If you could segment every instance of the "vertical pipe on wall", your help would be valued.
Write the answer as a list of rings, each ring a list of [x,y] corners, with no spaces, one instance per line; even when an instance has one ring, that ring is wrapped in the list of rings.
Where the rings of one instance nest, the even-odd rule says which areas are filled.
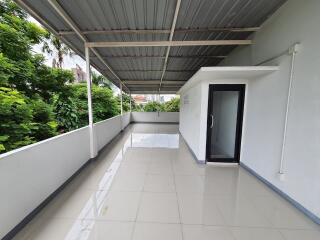
[[[295,57],[298,50],[298,44],[296,44],[290,48],[289,51],[292,55],[291,60],[291,65],[289,81],[288,90],[286,107],[285,118],[284,127],[282,144],[281,155],[279,171],[279,174],[284,174],[284,170],[285,150],[286,140],[287,134],[287,130],[288,116],[291,99],[291,95],[292,85],[294,73]]]
[[[86,66],[86,70],[87,92],[88,104],[88,108],[89,128],[89,132],[90,150],[90,154],[91,158],[93,158],[97,155],[97,151],[95,145],[95,136],[93,124],[93,118],[92,103],[91,84],[92,86],[91,79],[90,62],[90,58],[89,53],[90,49],[87,47],[85,47],[85,54]]]

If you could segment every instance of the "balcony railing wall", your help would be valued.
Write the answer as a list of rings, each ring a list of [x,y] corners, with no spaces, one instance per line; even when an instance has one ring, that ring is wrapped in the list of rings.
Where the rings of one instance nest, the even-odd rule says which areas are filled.
[[[88,126],[61,135],[0,155],[0,189],[1,193],[0,204],[0,239],[24,220],[27,216],[31,216],[33,211],[49,197],[73,175],[90,159],[89,130]],[[127,113],[122,116],[117,116],[94,124],[98,150],[100,150],[124,129],[131,121],[140,122],[178,122],[179,118],[179,113],[145,113],[136,112],[134,113]]]
[[[178,123],[179,121],[179,113],[177,112],[132,112],[131,117],[131,122],[135,122],[139,123],[140,122],[144,122],[153,123],[151,122],[157,123],[161,122],[162,123]]]

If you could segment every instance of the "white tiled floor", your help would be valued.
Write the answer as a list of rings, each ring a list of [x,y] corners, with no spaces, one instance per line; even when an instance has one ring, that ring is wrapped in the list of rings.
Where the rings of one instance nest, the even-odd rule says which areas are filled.
[[[320,240],[320,227],[312,222],[296,209],[254,177],[241,168],[237,167],[219,167],[199,165],[195,162],[187,147],[178,134],[178,126],[170,124],[135,124],[129,126],[122,135],[102,152],[97,161],[93,162],[85,169],[33,220],[16,236],[16,240],[58,240],[62,239],[73,240],[99,240],[103,239],[120,240],[243,240]]]

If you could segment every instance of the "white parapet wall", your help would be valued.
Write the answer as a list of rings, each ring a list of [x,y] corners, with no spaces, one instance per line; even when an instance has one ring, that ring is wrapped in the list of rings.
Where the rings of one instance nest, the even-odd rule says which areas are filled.
[[[107,144],[123,129],[130,124],[130,113],[126,113],[122,115],[122,119],[121,120],[121,116],[116,116],[106,120],[101,121],[95,124],[94,125],[94,129],[96,134],[97,140],[97,146],[99,151]]]
[[[24,147],[0,155],[0,189],[1,193],[0,204],[0,240],[62,185],[90,159],[89,136],[89,129],[88,126]],[[98,148],[100,150],[121,132],[121,123],[123,130],[130,122],[130,113],[127,113],[122,116],[117,116],[94,124]]]
[[[131,120],[131,113],[129,112],[124,114],[123,113],[122,122],[122,129],[123,129],[130,124]]]
[[[81,166],[87,162],[90,157],[89,140],[89,130],[87,126],[34,144],[0,155],[0,189],[1,193],[0,204],[0,238],[3,237],[38,206],[74,174]]]
[[[131,115],[131,122],[140,123],[179,123],[179,112],[132,112]]]

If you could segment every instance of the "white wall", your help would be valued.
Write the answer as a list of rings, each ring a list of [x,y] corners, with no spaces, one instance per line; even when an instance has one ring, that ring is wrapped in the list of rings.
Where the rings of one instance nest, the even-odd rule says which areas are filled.
[[[131,122],[144,122],[155,123],[159,122],[168,123],[178,123],[179,121],[179,112],[132,112],[131,115]]]
[[[320,51],[319,47],[320,37],[319,23],[320,19],[320,1],[316,0],[303,1],[297,0],[289,0],[282,8],[265,23],[261,30],[253,38],[253,46],[237,48],[225,61],[223,65],[253,65],[278,54],[289,48],[295,42],[301,42],[301,48],[296,57],[291,100],[288,116],[288,124],[287,141],[285,147],[285,162],[284,166],[285,176],[285,181],[280,181],[277,174],[280,162],[282,138],[284,124],[290,63],[290,56],[285,56],[267,64],[277,64],[281,67],[279,72],[249,84],[247,94],[246,134],[243,144],[241,161],[284,192],[318,217],[320,217],[320,106]]]
[[[89,136],[89,127],[84,127],[64,134],[0,155],[0,191],[1,195],[0,200],[0,239],[4,236],[39,205],[56,190],[84,164],[90,159]],[[94,128],[97,142],[97,149],[100,150],[114,138],[120,131],[130,124],[131,118],[131,113],[126,113],[122,116],[117,116],[94,124]],[[143,121],[143,116],[148,121],[175,122],[179,122],[179,113],[161,113],[159,118],[155,113],[146,114],[139,113],[135,114],[137,120]]]
[[[122,129],[123,129],[130,124],[131,120],[131,113],[129,112],[125,113],[124,113],[122,117]]]
[[[121,130],[121,121],[120,116],[116,116],[109,119],[101,121],[95,124],[94,125],[95,135],[96,133],[98,151],[100,150],[114,138]]]
[[[0,190],[1,194],[0,201],[0,239],[14,227],[52,193],[80,168],[90,157],[89,142],[89,131],[88,126],[80,129],[52,138],[0,155]]]
[[[122,121],[120,115],[99,122],[94,124],[94,128],[96,135],[97,139],[98,151],[100,150],[114,138],[123,129],[130,124],[130,113],[126,113],[122,115]],[[122,129],[121,128],[122,125]]]
[[[243,79],[218,79],[214,80],[210,78],[210,74],[207,76],[202,77],[201,81],[190,88],[181,92],[180,100],[181,98],[180,107],[180,116],[179,129],[182,135],[187,143],[189,147],[193,152],[197,159],[200,163],[205,163],[206,159],[206,148],[207,126],[208,98],[209,84],[247,84],[249,80]],[[244,108],[244,113],[246,110],[246,105]],[[185,105],[185,99],[188,102]]]
[[[0,190],[1,194],[0,201],[0,239],[7,233],[51,194],[57,189],[85,163],[90,159],[89,138],[89,128],[85,127],[80,129],[45,140],[1,155],[0,158]],[[114,138],[121,130],[122,123],[124,129],[130,122],[130,113],[125,113],[121,122],[121,117],[117,116],[94,124],[94,128],[97,140],[98,150],[100,150]]]
[[[192,151],[199,161],[203,161],[206,159],[201,157],[199,144],[200,142],[200,130],[201,122],[200,124],[201,119],[200,117],[202,104],[201,103],[202,90],[200,84],[195,86],[182,93],[180,97],[180,111],[179,130],[181,134],[185,140]]]

